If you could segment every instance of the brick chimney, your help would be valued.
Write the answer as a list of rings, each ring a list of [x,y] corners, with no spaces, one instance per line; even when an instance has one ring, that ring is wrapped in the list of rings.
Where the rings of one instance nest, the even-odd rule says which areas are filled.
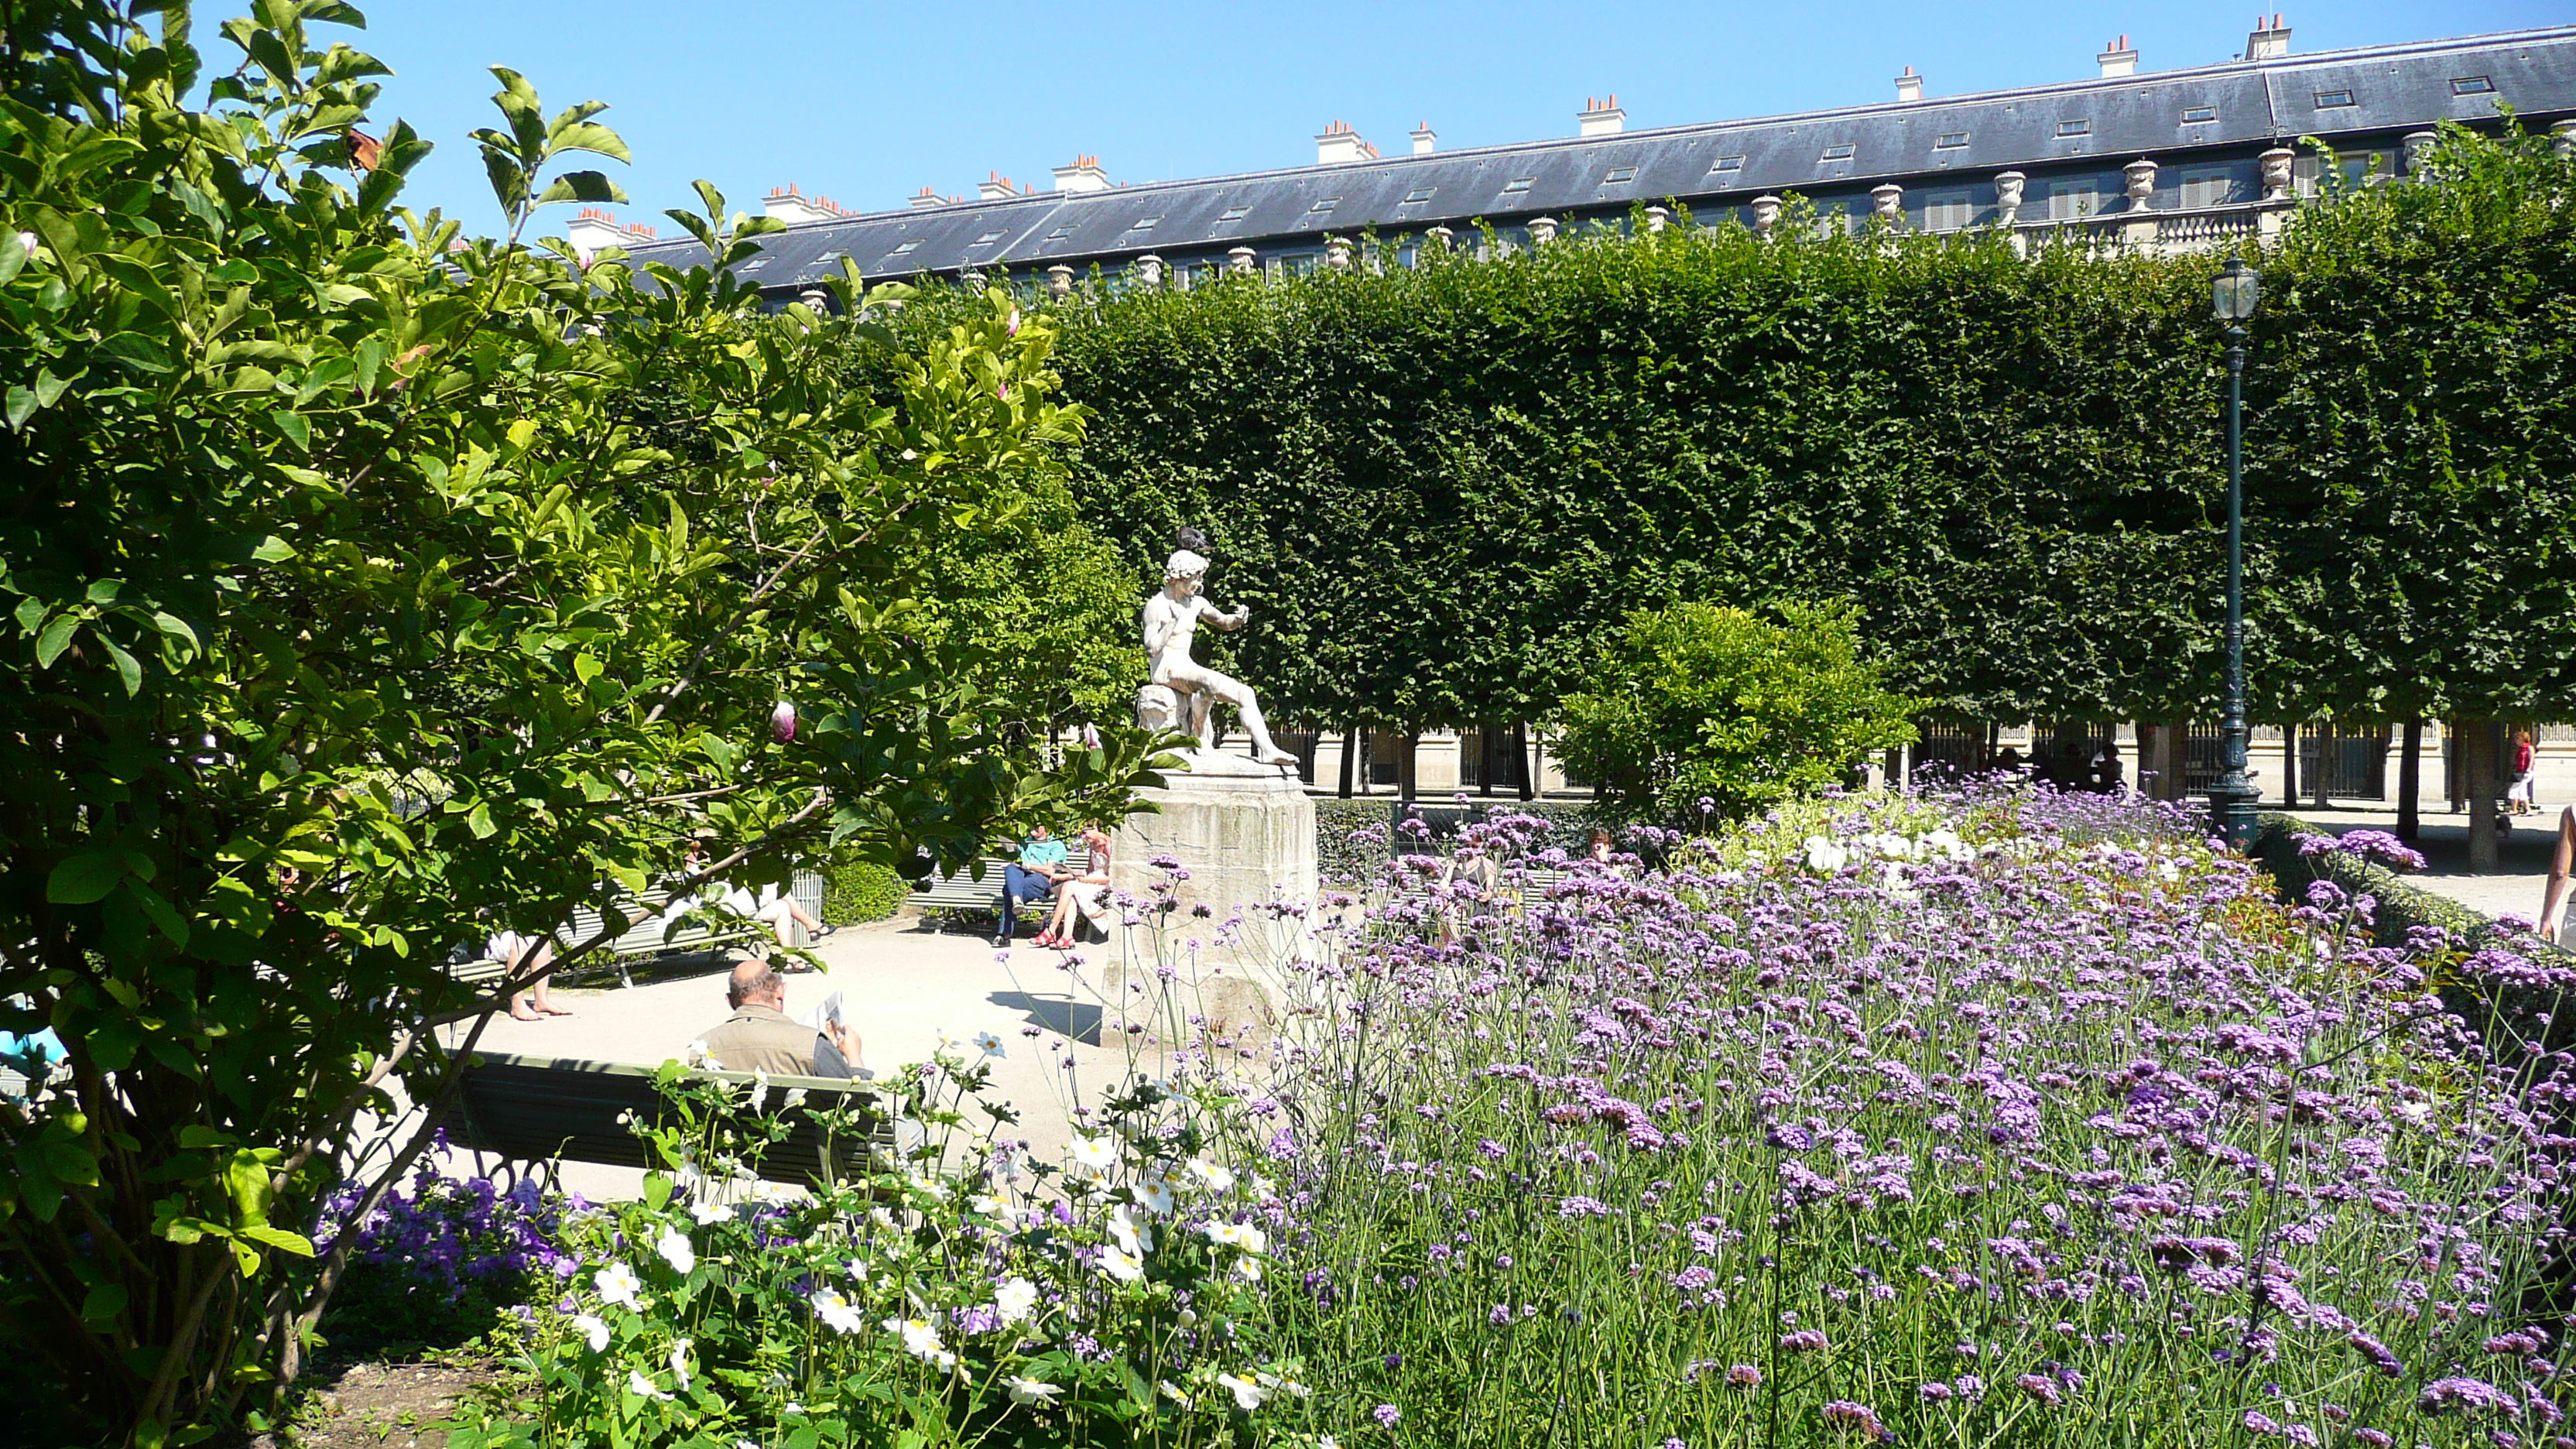
[[[2270,15],[2268,26],[2259,14],[2249,37],[2246,59],[2257,61],[2285,58],[2289,53],[2291,32],[2280,12]]]
[[[801,195],[796,185],[792,183],[782,188],[773,188],[764,200],[764,215],[781,220],[791,226],[805,223],[834,219],[845,214],[842,208],[825,197],[808,197]]]
[[[2123,33],[2096,56],[2101,78],[2122,78],[2135,74],[2141,53],[2130,44],[2129,37]]]
[[[566,228],[566,238],[586,262],[593,254],[606,247],[627,245],[631,239],[616,222],[613,214],[599,207],[582,207]]]
[[[918,210],[933,208],[946,204],[946,200],[938,195],[931,187],[925,186],[917,194],[910,198],[908,203],[911,209]]]
[[[1578,116],[1580,137],[1587,138],[1619,134],[1624,130],[1624,110],[1620,108],[1615,93],[1601,100],[1587,98],[1585,109]]]
[[[1426,120],[1411,133],[1412,154],[1417,155],[1433,154],[1436,149],[1436,134]]]
[[[1053,168],[1054,190],[1060,193],[1074,194],[1100,192],[1111,190],[1111,184],[1096,155],[1077,155],[1069,166]]]
[[[1896,97],[1899,102],[1920,101],[1923,97],[1923,79],[1909,63],[1901,75],[1895,79]]]
[[[1334,165],[1377,159],[1379,152],[1346,122],[1337,119],[1329,123],[1325,131],[1315,137],[1318,165]]]
[[[979,198],[988,201],[1008,199],[1017,194],[1012,179],[1002,176],[996,171],[991,171],[986,182],[979,184]]]

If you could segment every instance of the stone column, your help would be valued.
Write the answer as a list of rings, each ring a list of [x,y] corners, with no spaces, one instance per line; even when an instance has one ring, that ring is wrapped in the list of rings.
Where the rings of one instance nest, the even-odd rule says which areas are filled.
[[[2013,227],[2017,223],[2018,212],[2024,201],[2026,188],[2026,174],[2016,170],[2009,170],[1998,174],[1994,179],[1997,197],[1997,226],[2005,228]]]

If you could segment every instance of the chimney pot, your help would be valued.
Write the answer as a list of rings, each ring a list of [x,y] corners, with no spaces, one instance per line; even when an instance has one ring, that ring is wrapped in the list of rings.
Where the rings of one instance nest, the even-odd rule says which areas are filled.
[[[2101,78],[2121,78],[2135,74],[2140,56],[2140,52],[2129,44],[2128,37],[2123,34],[2096,56]]]
[[[2268,26],[2264,16],[2258,14],[2253,32],[2249,36],[2246,59],[2258,61],[2284,58],[2289,54],[2290,30],[2286,25],[2282,14],[2275,13],[2270,16]]]
[[[1599,102],[1587,97],[1585,110],[1578,115],[1579,135],[1585,138],[1618,134],[1624,129],[1624,110],[1619,107],[1615,94]]]
[[[1909,63],[1901,75],[1894,80],[1898,102],[1920,101],[1923,96],[1923,80]]]
[[[1316,165],[1344,164],[1375,158],[1375,151],[1355,129],[1337,118],[1315,139],[1317,147]]]
[[[1054,190],[1059,193],[1074,194],[1101,192],[1113,189],[1095,154],[1077,154],[1070,166],[1053,168]]]
[[[1436,149],[1436,134],[1426,120],[1411,133],[1413,155],[1432,154]]]

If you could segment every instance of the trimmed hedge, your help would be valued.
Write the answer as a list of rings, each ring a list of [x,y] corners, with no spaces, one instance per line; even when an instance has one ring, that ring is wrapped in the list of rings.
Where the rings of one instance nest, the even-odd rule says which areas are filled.
[[[826,884],[823,917],[826,924],[837,926],[872,922],[893,916],[908,893],[908,884],[890,868],[872,861],[856,861],[834,865],[825,871]]]

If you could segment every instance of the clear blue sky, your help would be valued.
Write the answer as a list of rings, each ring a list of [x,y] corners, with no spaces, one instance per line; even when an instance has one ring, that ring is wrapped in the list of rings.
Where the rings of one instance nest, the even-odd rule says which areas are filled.
[[[566,3],[562,0],[358,0],[371,26],[349,40],[393,66],[378,120],[400,114],[438,145],[405,194],[414,207],[443,206],[479,231],[497,220],[468,131],[491,122],[489,64],[507,64],[530,76],[550,107],[599,98],[636,155],[633,167],[609,166],[634,201],[620,216],[670,227],[659,210],[688,203],[691,179],[713,179],[741,210],[788,181],[856,209],[890,209],[925,185],[965,196],[993,169],[1046,190],[1050,168],[1093,152],[1115,181],[1159,180],[1312,163],[1314,134],[1339,117],[1393,156],[1427,119],[1444,149],[1570,135],[1585,97],[1617,92],[1632,129],[1892,99],[1892,78],[1912,64],[1932,95],[2087,78],[2105,41],[2126,31],[2148,71],[2223,61],[2241,50],[2255,10],[2243,0],[1983,5],[1905,0],[1746,4],[1491,0],[1480,3],[1202,3],[1187,5],[835,4],[817,0]],[[2370,0],[2285,14],[2298,52],[2536,27],[2569,20],[2564,0]],[[238,57],[213,24],[248,5],[198,2],[209,62],[228,68]]]

